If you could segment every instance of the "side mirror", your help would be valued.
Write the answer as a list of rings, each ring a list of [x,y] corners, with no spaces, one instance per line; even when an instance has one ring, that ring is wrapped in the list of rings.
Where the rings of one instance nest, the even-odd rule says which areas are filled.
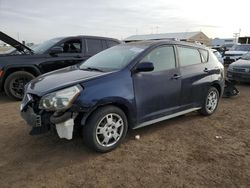
[[[135,72],[149,72],[154,70],[154,66],[153,63],[149,62],[140,62],[140,63],[136,65]]]
[[[53,55],[60,54],[58,53],[63,53],[63,48],[58,46],[53,47],[50,51],[50,54]]]

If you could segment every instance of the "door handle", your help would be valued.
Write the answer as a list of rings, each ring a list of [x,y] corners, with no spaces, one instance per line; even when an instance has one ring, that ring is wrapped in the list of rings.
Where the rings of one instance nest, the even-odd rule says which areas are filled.
[[[173,76],[171,79],[177,79],[181,78],[181,76],[176,74],[174,75]]]
[[[211,71],[207,68],[206,67],[203,71],[207,73]]]

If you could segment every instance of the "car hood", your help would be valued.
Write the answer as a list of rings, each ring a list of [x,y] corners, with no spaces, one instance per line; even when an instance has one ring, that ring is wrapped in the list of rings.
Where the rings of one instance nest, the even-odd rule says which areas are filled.
[[[55,71],[48,73],[38,77],[33,80],[27,85],[26,92],[40,96],[42,96],[51,92],[75,85],[83,82],[84,81],[107,75],[107,74],[111,74],[113,72],[106,72],[88,71],[79,69],[77,66],[71,66],[73,67],[69,67]]]
[[[232,54],[237,54],[242,55],[247,53],[247,51],[227,51],[226,50],[225,55]]]
[[[239,67],[250,68],[250,60],[247,60],[241,59],[237,61],[232,63],[231,66],[235,67]]]
[[[19,52],[27,54],[28,53],[32,54],[33,52],[33,50],[32,50],[28,47],[23,44],[12,38],[6,34],[0,31],[0,40],[2,40],[4,42],[17,49]]]
[[[24,54],[16,55],[11,55],[5,54],[7,55],[0,55],[0,69],[4,67],[9,65],[13,66],[18,65],[21,63],[29,64],[32,60],[32,63],[35,59],[36,58],[32,55],[36,55],[35,54],[31,55],[26,54],[22,55]],[[44,57],[44,56],[40,55],[42,56],[40,56],[38,57]],[[36,56],[37,58],[38,56]],[[32,58],[33,56],[34,58]]]

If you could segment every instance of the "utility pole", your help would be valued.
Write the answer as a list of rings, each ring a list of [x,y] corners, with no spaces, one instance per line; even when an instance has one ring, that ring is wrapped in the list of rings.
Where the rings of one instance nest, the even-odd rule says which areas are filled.
[[[233,37],[235,38],[235,43],[237,43],[238,42],[238,38],[240,34],[241,33],[233,33]]]
[[[17,38],[19,42],[19,32],[17,32]]]
[[[240,36],[241,30],[240,28],[238,33],[233,33],[233,37],[235,38],[235,43],[238,43],[238,39]]]
[[[156,34],[158,34],[159,26],[156,26]]]
[[[151,34],[153,34],[153,31],[154,27],[151,27]]]

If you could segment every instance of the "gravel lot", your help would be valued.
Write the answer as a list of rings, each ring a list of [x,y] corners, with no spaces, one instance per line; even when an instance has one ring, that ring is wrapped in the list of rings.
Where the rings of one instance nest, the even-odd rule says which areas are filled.
[[[0,93],[0,152],[0,187],[99,187],[221,187],[250,187],[250,85],[239,85],[240,95],[229,99],[222,99],[218,111],[213,116],[203,117],[195,113],[159,123],[134,131],[130,131],[124,143],[115,151],[105,154],[94,153],[85,147],[80,136],[76,137],[71,141],[61,140],[55,136],[49,134],[32,137],[28,133],[30,129],[20,117],[19,112],[19,102],[12,102]],[[138,134],[142,137],[139,141],[133,138]]]

